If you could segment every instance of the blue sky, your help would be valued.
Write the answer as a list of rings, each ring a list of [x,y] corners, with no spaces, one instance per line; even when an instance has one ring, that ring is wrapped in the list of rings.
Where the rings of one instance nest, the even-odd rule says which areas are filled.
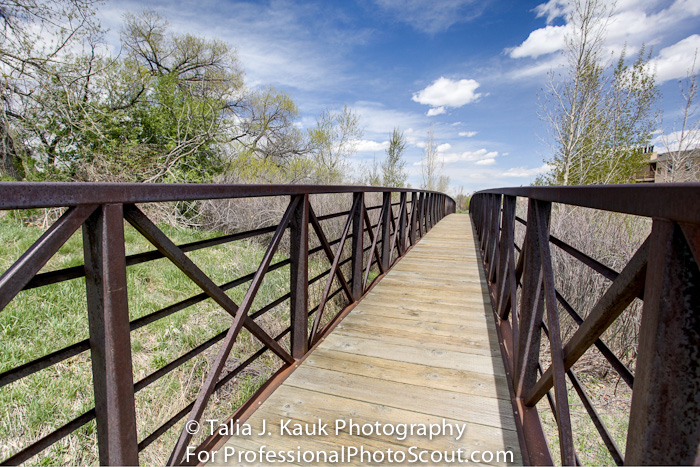
[[[346,103],[359,115],[364,134],[351,161],[354,168],[382,159],[392,129],[399,126],[409,142],[405,155],[411,185],[420,186],[420,164],[427,132],[432,127],[454,193],[462,187],[465,193],[489,187],[526,185],[543,169],[550,150],[542,141],[547,129],[538,116],[538,94],[545,85],[548,71],[561,66],[567,4],[554,0],[548,2],[504,0],[439,0],[269,1],[253,2],[198,0],[152,1],[146,5],[166,16],[176,31],[223,39],[236,48],[249,87],[271,85],[291,95],[300,108],[302,126],[313,126],[316,117],[325,107],[341,108]],[[610,54],[618,53],[626,44],[628,56],[634,57],[642,44],[653,48],[652,59],[662,95],[660,106],[664,116],[658,127],[671,134],[682,106],[677,79],[684,78],[700,45],[700,0],[619,0],[612,18],[605,46]],[[107,39],[116,44],[123,12],[142,10],[146,2],[128,1],[106,3],[99,8],[104,26],[111,28]]]

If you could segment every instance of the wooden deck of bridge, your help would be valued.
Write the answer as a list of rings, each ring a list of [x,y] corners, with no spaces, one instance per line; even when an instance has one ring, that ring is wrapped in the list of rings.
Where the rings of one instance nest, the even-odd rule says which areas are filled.
[[[308,451],[339,451],[343,445],[384,452],[388,449],[407,451],[412,446],[429,451],[513,451],[515,464],[522,464],[508,391],[489,299],[469,216],[453,214],[440,221],[377,285],[259,408],[248,421],[255,434],[228,438],[225,445],[241,450]],[[426,436],[410,436],[403,440],[381,434],[349,435],[345,430],[337,436],[333,430],[337,419],[359,424],[388,425],[446,423],[466,425],[462,440],[448,435],[429,440]],[[280,420],[312,426],[319,420],[328,424],[328,434],[293,436],[280,434]],[[269,435],[258,436],[264,419]],[[238,457],[229,457],[229,464],[238,464]],[[355,465],[368,465],[355,457]]]

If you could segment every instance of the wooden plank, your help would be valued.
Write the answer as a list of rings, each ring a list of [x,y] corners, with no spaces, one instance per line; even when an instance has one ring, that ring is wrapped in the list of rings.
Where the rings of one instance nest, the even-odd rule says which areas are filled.
[[[376,403],[439,417],[449,417],[467,422],[514,430],[515,426],[513,419],[501,416],[511,411],[510,402],[501,399],[464,394],[356,375],[349,375],[342,372],[308,367],[301,365],[288,379],[284,384],[371,403]]]
[[[485,280],[481,271],[468,216],[451,215],[441,221],[398,263],[268,399],[248,421],[255,432],[261,429],[265,419],[270,436],[238,436],[228,439],[226,446],[250,450],[306,450],[330,452],[345,446],[362,446],[373,451],[405,450],[412,446],[429,451],[452,451],[460,448],[466,451],[513,451],[515,464],[522,464],[510,399]],[[312,425],[320,420],[330,427],[337,420],[350,420],[361,425],[379,423],[383,425],[440,423],[465,424],[465,436],[459,440],[444,435],[430,440],[416,435],[400,439],[379,433],[326,435],[290,436],[279,431],[279,421]],[[297,465],[331,465],[321,462],[311,463],[299,461]],[[366,465],[357,458],[347,465]]]
[[[284,387],[284,394],[267,402],[265,407],[260,410],[260,417],[251,425],[255,433],[261,431],[262,425],[261,418],[266,420],[266,428],[271,434],[269,439],[280,437],[278,427],[279,421],[289,419],[303,423],[317,423],[318,418],[329,424],[327,430],[330,436],[313,436],[313,442],[333,441],[335,437],[335,420],[343,420],[349,425],[350,420],[357,425],[373,424],[380,420],[384,424],[396,425],[416,423],[416,412],[364,402],[292,387]],[[373,432],[363,435],[350,437],[346,433],[347,427],[338,432],[338,441],[346,445],[354,445],[360,443],[381,448],[388,444],[401,448],[416,446],[432,450],[458,449],[460,447],[470,450],[485,450],[511,449],[518,451],[516,432],[477,424],[465,424],[465,431],[460,439],[456,440],[457,435],[437,436],[432,441],[423,436],[408,434],[404,437]],[[455,419],[421,415],[422,424],[440,424],[444,422],[455,425],[461,425],[465,422]],[[261,437],[253,436],[243,438],[251,439],[266,440],[266,436]],[[333,408],[341,405],[344,409],[341,414]],[[298,445],[300,441],[292,437],[291,441]]]
[[[489,324],[485,319],[476,318],[472,320],[459,322],[455,324],[446,324],[431,320],[432,317],[395,315],[385,316],[381,314],[372,314],[358,313],[351,316],[342,323],[343,326],[348,326],[355,323],[362,324],[374,325],[379,328],[404,329],[408,331],[415,330],[419,330],[422,332],[427,332],[435,336],[444,336],[449,337],[461,334],[467,335],[471,338],[497,338],[497,333]]]
[[[347,352],[351,352],[361,355],[383,358],[395,361],[422,364],[428,364],[435,367],[478,372],[486,374],[504,375],[505,371],[500,362],[500,357],[491,357],[461,352],[455,350],[451,351],[433,349],[415,344],[408,343],[404,345],[385,343],[378,339],[372,339],[370,335],[365,339],[331,334],[324,340],[324,348]]]
[[[489,375],[470,371],[449,369],[420,364],[391,361],[384,359],[325,349],[319,349],[306,360],[305,365],[329,369],[376,378],[384,378],[391,381],[402,382],[420,381],[423,386],[469,394],[480,395],[486,397],[491,396],[503,399],[510,399],[505,377],[496,375]]]
[[[501,350],[492,347],[487,336],[480,334],[476,334],[460,336],[433,336],[418,329],[400,329],[397,325],[394,329],[381,327],[374,325],[362,325],[357,322],[350,325],[340,326],[333,332],[343,336],[363,338],[369,334],[381,332],[381,341],[400,345],[405,344],[421,346],[427,346],[433,349],[452,350],[457,349],[462,352],[472,353],[476,355],[499,356]]]

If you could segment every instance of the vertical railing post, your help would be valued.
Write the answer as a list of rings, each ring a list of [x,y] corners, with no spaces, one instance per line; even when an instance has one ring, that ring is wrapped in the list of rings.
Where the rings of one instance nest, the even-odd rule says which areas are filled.
[[[418,199],[417,213],[418,223],[418,234],[421,238],[425,235],[424,220],[424,215],[425,193],[421,192]]]
[[[407,196],[406,192],[400,192],[399,218],[398,222],[399,234],[399,248],[400,246],[399,256],[404,255],[406,250],[406,217],[407,203],[406,205]]]
[[[482,209],[481,215],[481,219],[480,226],[481,224],[480,241],[480,248],[484,257],[488,262],[488,258],[486,254],[486,245],[488,241],[488,237],[490,233],[488,226],[490,225],[491,204],[492,196],[491,194],[485,194],[481,209]]]
[[[640,333],[625,458],[625,465],[700,465],[700,360],[700,271],[698,267],[700,260],[700,228],[686,224],[680,225],[664,219],[654,219],[652,229],[646,277]]]
[[[433,225],[434,218],[433,217],[433,210],[434,194],[432,193],[428,193],[427,212],[427,225],[426,230],[431,230]]]
[[[122,204],[107,204],[97,209],[83,224],[84,261],[89,328],[99,456],[100,465],[139,465],[138,450],[128,304],[125,253],[123,208]]]
[[[411,213],[410,217],[409,238],[411,245],[415,245],[416,241],[416,234],[418,219],[418,192],[412,192],[411,201]]]
[[[298,195],[300,199],[290,219],[290,303],[291,337],[290,342],[291,354],[294,359],[300,359],[308,352],[308,270],[309,194]]]
[[[363,293],[362,280],[364,257],[363,247],[364,233],[364,212],[365,208],[363,192],[353,194],[353,204],[357,205],[356,211],[350,215],[353,215],[352,259],[352,278],[351,289],[353,297],[356,301],[360,299]]]
[[[391,218],[392,214],[391,197],[391,192],[383,192],[383,216],[380,221],[382,224],[382,236],[381,238],[382,242],[381,255],[382,265],[385,271],[389,269],[390,256],[392,248],[391,241]]]
[[[500,264],[498,270],[496,282],[498,284],[497,295],[497,313],[501,319],[507,319],[509,309],[506,305],[509,300],[512,299],[516,284],[514,280],[515,269],[514,246],[515,213],[516,211],[516,197],[505,195],[503,201],[503,207],[502,224],[500,240],[500,251],[499,256]],[[511,301],[510,308],[517,304]],[[514,322],[518,321],[516,316]]]
[[[492,208],[491,237],[491,243],[489,246],[489,265],[488,278],[490,282],[494,282],[496,277],[496,266],[499,260],[499,239],[501,236],[499,230],[500,230],[501,198],[501,194],[494,195],[494,202]]]
[[[529,199],[525,241],[523,245],[524,263],[520,311],[520,321],[518,341],[515,345],[517,358],[515,363],[514,380],[514,387],[517,398],[523,398],[535,384],[537,377],[537,367],[539,360],[541,333],[541,326],[544,309],[544,302],[542,262],[538,237],[538,217],[536,213],[536,200]]]

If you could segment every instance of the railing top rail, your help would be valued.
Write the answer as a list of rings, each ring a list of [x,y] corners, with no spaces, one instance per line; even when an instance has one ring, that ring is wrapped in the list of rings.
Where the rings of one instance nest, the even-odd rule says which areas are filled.
[[[66,207],[90,204],[137,203],[179,201],[188,201],[204,199],[215,199],[314,194],[372,192],[417,192],[443,194],[438,192],[418,189],[368,186],[340,185],[286,185],[264,184],[193,184],[185,183],[163,184],[124,183],[67,182],[0,182],[0,210],[35,208]]]
[[[700,183],[670,183],[668,184],[640,184],[534,187],[511,187],[491,189],[480,191],[474,194],[500,194],[532,198],[539,200],[648,217],[664,218],[680,222],[700,223]]]

